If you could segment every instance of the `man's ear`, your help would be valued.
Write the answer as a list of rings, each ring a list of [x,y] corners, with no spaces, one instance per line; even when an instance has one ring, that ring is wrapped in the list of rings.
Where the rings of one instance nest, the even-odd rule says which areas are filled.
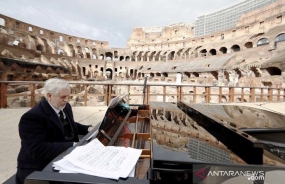
[[[47,100],[51,100],[51,93],[47,93]]]

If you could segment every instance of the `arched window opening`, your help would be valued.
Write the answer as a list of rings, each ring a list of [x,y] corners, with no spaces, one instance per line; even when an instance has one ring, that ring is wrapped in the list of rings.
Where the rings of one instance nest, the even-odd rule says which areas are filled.
[[[37,45],[36,48],[37,51],[41,51],[42,53],[43,49],[43,46],[41,45]]]
[[[64,55],[64,51],[62,49],[58,49],[58,50],[57,54],[60,55]]]
[[[253,43],[252,42],[249,42],[245,43],[244,47],[247,48],[252,48],[253,47]]]
[[[200,56],[204,57],[205,56],[207,55],[207,51],[208,50],[204,49],[200,51]]]
[[[85,47],[84,49],[85,49],[86,56],[87,58],[91,58],[89,48]]]
[[[168,77],[168,73],[165,72],[161,74],[165,77]]]
[[[124,56],[120,56],[120,59],[118,60],[123,61],[124,60]]]
[[[210,52],[210,55],[216,55],[217,54],[215,49],[212,49],[208,52]]]
[[[190,77],[190,72],[184,72],[184,75],[188,77],[189,79]]]
[[[267,72],[272,76],[277,75],[281,75],[281,73],[282,73],[280,69],[276,67],[270,67],[266,68]]]
[[[222,47],[218,50],[223,54],[226,54],[227,52],[227,48],[226,47]]]
[[[275,42],[280,42],[285,41],[285,33],[281,33],[283,34],[279,34],[275,39]]]
[[[193,72],[193,76],[195,77],[199,77],[199,73],[195,72]]]
[[[174,60],[175,51],[171,51],[173,52],[169,53],[168,58],[168,60]]]
[[[128,56],[126,56],[126,61],[130,61],[130,57]]]
[[[108,68],[107,70],[106,68],[106,78],[109,80],[113,79],[112,78],[112,73],[113,73],[112,69]]]
[[[217,80],[218,80],[218,72],[216,71],[211,71],[212,76]]]
[[[105,55],[101,54],[99,59],[102,60],[104,60],[104,56]]]
[[[113,53],[109,52],[107,52],[105,53],[106,57],[107,60],[112,60],[113,58]]]
[[[83,76],[87,75],[86,74],[86,68],[84,67],[82,67],[83,72]]]
[[[231,48],[232,51],[235,52],[239,52],[240,50],[240,49],[239,45],[233,45]]]
[[[268,45],[269,43],[269,39],[265,38],[260,39],[257,43],[257,46]]]
[[[260,69],[259,69],[255,67],[251,67],[251,69],[253,72],[255,77],[261,77],[261,73]]]

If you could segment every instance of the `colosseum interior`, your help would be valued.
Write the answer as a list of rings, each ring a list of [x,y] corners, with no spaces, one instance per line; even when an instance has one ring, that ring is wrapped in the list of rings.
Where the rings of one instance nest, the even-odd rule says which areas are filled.
[[[168,26],[146,27],[134,28],[127,42],[127,48],[110,48],[108,41],[94,40],[72,36],[43,28],[0,14],[0,81],[43,81],[52,77],[57,77],[75,81],[102,81],[106,80],[119,81],[141,81],[147,76],[149,82],[175,83],[201,85],[245,87],[270,87],[285,88],[285,23],[284,19],[285,11],[285,0],[279,0],[266,6],[242,15],[239,19],[235,27],[203,36],[195,37],[193,24],[185,23],[175,23]]]

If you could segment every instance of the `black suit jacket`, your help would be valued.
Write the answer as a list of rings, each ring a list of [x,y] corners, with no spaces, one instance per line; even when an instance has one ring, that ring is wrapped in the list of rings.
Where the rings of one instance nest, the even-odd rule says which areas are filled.
[[[74,136],[73,140],[67,141],[65,140],[64,135],[63,128],[60,121],[58,116],[46,100],[44,99],[38,104],[23,115],[20,120],[19,127],[19,133],[21,140],[21,148],[17,159],[18,163],[18,168],[23,169],[41,170],[57,156],[68,148],[73,146],[73,142],[79,142],[78,134],[84,135],[88,133],[88,127],[90,126],[80,124],[75,122],[73,117],[73,113],[70,104],[67,104],[64,110],[65,113],[69,118],[74,131]]]

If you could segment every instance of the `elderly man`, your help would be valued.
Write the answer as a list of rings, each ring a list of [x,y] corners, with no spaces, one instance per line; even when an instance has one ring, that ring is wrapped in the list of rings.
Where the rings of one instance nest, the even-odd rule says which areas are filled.
[[[19,133],[21,140],[21,148],[17,160],[18,162],[16,178],[16,183],[24,183],[25,178],[34,171],[40,171],[57,156],[64,151],[72,146],[79,141],[78,134],[85,135],[92,126],[83,125],[74,121],[73,114],[71,106],[68,102],[71,90],[67,81],[61,79],[53,78],[46,81],[44,87],[44,95],[45,99],[24,114],[21,118],[19,124]]]

